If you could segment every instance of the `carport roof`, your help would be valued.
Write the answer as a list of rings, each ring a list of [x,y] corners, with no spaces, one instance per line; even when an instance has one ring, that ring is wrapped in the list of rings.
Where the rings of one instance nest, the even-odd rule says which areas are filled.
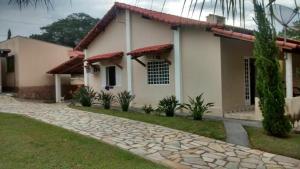
[[[49,74],[82,74],[83,72],[83,62],[84,56],[82,55],[77,55],[79,56],[74,56],[67,61],[59,65],[52,69],[47,72]]]

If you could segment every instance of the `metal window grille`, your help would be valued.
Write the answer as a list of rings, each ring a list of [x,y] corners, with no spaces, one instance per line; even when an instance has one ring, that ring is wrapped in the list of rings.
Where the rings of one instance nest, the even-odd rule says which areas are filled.
[[[251,59],[248,58],[244,59],[245,71],[245,98],[246,104],[250,104],[250,60]]]
[[[165,61],[150,61],[152,62],[148,62],[147,70],[148,74],[148,84],[169,84],[169,64]]]

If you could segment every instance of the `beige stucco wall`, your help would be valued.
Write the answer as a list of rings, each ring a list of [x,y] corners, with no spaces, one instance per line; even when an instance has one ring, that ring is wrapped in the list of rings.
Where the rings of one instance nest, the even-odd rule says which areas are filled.
[[[16,76],[15,81],[16,87],[24,87],[41,86],[54,85],[53,76],[51,75],[47,75],[46,72],[56,66],[69,59],[68,55],[68,51],[73,49],[71,48],[62,46],[54,44],[41,41],[18,36],[10,40],[6,41],[0,43],[0,48],[5,48],[12,49],[10,55],[15,55],[15,72]],[[7,78],[2,80],[4,80],[4,85],[6,82],[8,86],[12,86],[14,80],[10,75],[15,73],[4,73]]]
[[[147,67],[145,67],[133,60],[133,91],[136,96],[136,98],[133,103],[133,106],[137,107],[141,107],[145,104],[151,104],[156,106],[161,98],[168,96],[175,95],[174,74],[174,62],[173,51],[165,56],[173,63],[169,67],[169,72],[170,83],[165,85],[152,85],[148,84],[147,79]],[[133,50],[138,48],[169,43],[173,43],[173,34],[171,29],[169,25],[144,18],[140,15],[132,14],[132,48]],[[139,58],[142,61],[147,64],[149,60],[147,56],[144,56]]]
[[[95,56],[96,55],[114,52],[124,52],[126,51],[125,32],[125,15],[124,11],[120,11],[119,15],[106,27],[105,31],[98,35],[96,39],[90,44],[87,50],[87,57]],[[121,59],[117,61],[121,64],[123,68],[124,69],[117,71],[121,73],[120,78],[120,83],[111,90],[109,91],[115,94],[120,91],[128,89],[127,88],[127,77],[126,60],[126,56]],[[89,74],[89,84],[95,91],[99,92],[105,88],[105,85],[103,85],[103,80],[106,80],[101,78],[101,71],[105,71],[105,67],[100,67],[100,72],[92,73]],[[107,66],[112,65],[111,63],[107,62],[101,62],[100,64],[103,66]]]
[[[26,38],[19,38],[20,43],[19,48],[19,52],[18,62],[17,66],[19,70],[19,87],[37,86],[41,86],[54,85],[54,76],[46,74],[46,72],[69,59],[68,55],[68,51],[73,49],[58,45],[37,40],[30,39]]]
[[[222,97],[221,74],[221,61],[220,38],[215,36],[210,32],[205,31],[198,28],[183,28],[181,36],[182,50],[182,74],[183,92],[183,96],[184,102],[188,102],[188,97],[194,97],[204,92],[204,97],[205,101],[209,102],[213,102],[215,105],[212,111],[220,114],[222,110]]]
[[[253,56],[253,43],[233,39],[221,38],[222,67],[222,92],[223,108],[224,112],[230,111],[234,110],[239,109],[245,105],[245,77],[244,58]]]
[[[146,104],[151,104],[156,105],[161,98],[170,95],[175,94],[174,83],[174,66],[170,65],[170,85],[147,85],[147,69],[132,59],[133,75],[133,92],[136,97],[132,104],[135,107],[140,107]],[[132,49],[154,45],[163,44],[172,42],[172,31],[168,25],[142,18],[141,15],[131,14],[132,40]],[[107,27],[89,46],[87,51],[88,57],[100,54],[105,54],[105,53],[121,51],[126,52],[126,44],[125,21],[125,12],[121,11],[118,15]],[[100,64],[100,72],[89,74],[89,85],[98,92],[105,89],[101,77],[101,71],[105,71],[105,66],[112,65],[107,61],[102,61]],[[109,91],[115,94],[119,92],[127,89],[127,78],[126,57],[124,57],[119,61],[123,68],[124,69],[117,68],[120,73],[120,83]],[[146,63],[148,60],[144,56],[139,59]],[[171,53],[169,59],[173,63],[173,54]]]

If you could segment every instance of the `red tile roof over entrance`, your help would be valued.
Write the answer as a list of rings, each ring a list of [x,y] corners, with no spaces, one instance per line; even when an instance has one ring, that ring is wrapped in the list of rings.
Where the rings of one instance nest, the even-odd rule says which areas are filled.
[[[213,28],[210,30],[216,34],[222,36],[230,38],[232,38],[246,41],[253,42],[255,41],[255,37],[254,35],[250,35],[237,32],[231,31],[226,30],[217,28]],[[277,43],[278,47],[288,50],[300,49],[300,45],[298,41],[289,40],[286,42],[281,38],[277,38],[276,45]]]
[[[114,18],[117,14],[118,9],[119,10],[128,10],[134,13],[140,14],[150,19],[166,23],[172,26],[207,26],[220,27],[224,27],[224,25],[212,24],[207,22],[186,18],[177,16],[160,12],[155,11],[142,8],[122,3],[116,2],[114,5],[106,14],[94,27],[80,42],[75,48],[75,50],[82,50],[86,48],[105,28]]]
[[[88,61],[90,63],[98,62],[99,61],[109,59],[121,58],[124,54],[123,52],[112,52],[114,53],[110,53],[102,54],[90,57],[87,59],[85,60]]]
[[[158,54],[160,53],[169,51],[173,49],[173,44],[163,44],[163,45],[147,46],[149,47],[140,48],[132,51],[128,53],[127,54],[127,55],[131,55],[133,57],[137,57],[142,56],[148,54]]]

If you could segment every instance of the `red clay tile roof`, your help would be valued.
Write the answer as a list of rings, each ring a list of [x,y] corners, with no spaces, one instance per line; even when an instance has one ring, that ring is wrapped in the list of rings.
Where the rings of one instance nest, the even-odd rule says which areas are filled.
[[[149,47],[140,48],[132,51],[128,53],[127,54],[127,55],[131,55],[133,57],[137,57],[147,54],[158,54],[163,52],[167,52],[173,49],[173,44],[163,44],[164,45],[147,46]]]
[[[211,31],[215,34],[226,37],[231,38],[242,40],[246,41],[253,42],[255,41],[255,37],[256,36],[247,34],[231,31],[226,30],[217,28],[212,28]],[[300,48],[300,43],[299,41],[289,40],[286,42],[284,42],[282,38],[277,38],[276,45],[277,43],[278,47],[289,50],[298,49]]]
[[[90,57],[87,59],[85,60],[88,61],[90,63],[98,62],[99,61],[109,59],[120,58],[125,54],[122,52],[115,52],[111,53],[108,53],[94,56]]]
[[[224,25],[212,24],[207,22],[186,18],[177,16],[160,12],[150,10],[118,2],[115,2],[114,6],[108,11],[105,15],[94,27],[80,42],[75,48],[75,50],[82,50],[86,48],[105,28],[114,18],[117,14],[118,9],[119,10],[128,10],[134,13],[140,14],[150,19],[166,23],[172,26],[201,26],[220,27],[224,27]]]
[[[52,69],[47,72],[49,74],[82,74],[83,72],[83,62],[84,56],[82,55],[80,56],[75,56],[70,59],[67,61],[59,65]]]
[[[68,52],[68,54],[70,58],[80,56],[84,56],[84,53],[81,51],[72,50]]]
[[[118,2],[115,2],[114,6],[108,11],[105,15],[94,27],[80,42],[75,48],[75,50],[82,50],[88,47],[88,46],[100,33],[104,31],[107,25],[114,19],[117,14],[118,10],[128,10],[134,13],[140,14],[147,18],[168,24],[171,26],[204,26],[210,28],[217,34],[231,38],[238,38],[242,40],[250,41],[254,41],[253,38],[253,31],[243,28],[233,26],[223,25],[212,24],[207,22],[181,17],[160,12],[150,10]],[[279,41],[277,43],[283,47],[288,49],[291,48],[295,48],[295,44],[300,45],[299,41],[288,39],[286,44],[282,44],[284,43],[282,38],[278,38]]]

